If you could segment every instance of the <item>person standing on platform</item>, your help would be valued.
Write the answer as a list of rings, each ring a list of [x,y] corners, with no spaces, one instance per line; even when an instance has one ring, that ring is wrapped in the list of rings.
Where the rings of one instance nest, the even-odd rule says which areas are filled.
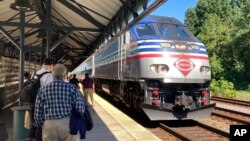
[[[89,95],[91,99],[91,103],[93,107],[94,105],[93,97],[94,89],[94,83],[93,79],[89,77],[89,73],[85,73],[85,77],[82,81],[83,92],[85,97],[85,101],[87,105],[87,106],[91,106],[90,105],[88,101],[88,97]]]
[[[78,89],[79,87],[79,81],[76,77],[76,74],[73,74],[73,78],[72,78],[68,81],[72,84],[74,84]]]
[[[29,72],[25,72],[24,75],[24,86],[26,82],[27,84],[30,79],[30,73]]]
[[[47,58],[43,61],[42,68],[35,73],[37,75],[43,74],[43,73],[48,72],[50,73],[47,73],[42,76],[40,80],[41,86],[42,87],[53,81],[53,77],[51,73],[51,72],[53,68],[53,63],[52,59],[48,58]]]
[[[27,88],[30,83],[30,78],[31,80],[30,75],[30,73],[29,72],[25,72],[24,75],[24,82],[22,90],[21,89],[19,98],[20,102],[20,105],[23,105],[21,106],[25,105],[29,105],[30,101],[30,99],[28,98],[30,98],[28,94],[27,93],[27,89],[25,89],[26,86]]]
[[[77,111],[83,114],[85,110],[84,103],[81,97],[79,92],[76,87],[69,83],[64,81],[64,79],[66,76],[67,68],[62,64],[57,64],[53,67],[52,74],[54,79],[53,82],[40,89],[36,100],[35,109],[35,114],[34,118],[37,125],[43,125],[43,129],[42,134],[43,141],[75,141],[78,137],[70,134],[69,129],[69,122],[72,108],[74,107]]]
[[[53,67],[53,63],[52,59],[48,58],[47,58],[43,61],[42,68],[33,74],[32,78],[37,79],[39,78],[36,78],[40,75],[42,75],[40,79],[40,88],[44,87],[45,86],[53,81],[53,77],[51,73]],[[38,127],[35,123],[31,129],[30,128],[29,138],[36,138],[37,141],[42,141],[41,132],[41,127]],[[31,116],[33,123],[34,121],[34,108],[37,94],[35,94],[35,95],[31,100]]]

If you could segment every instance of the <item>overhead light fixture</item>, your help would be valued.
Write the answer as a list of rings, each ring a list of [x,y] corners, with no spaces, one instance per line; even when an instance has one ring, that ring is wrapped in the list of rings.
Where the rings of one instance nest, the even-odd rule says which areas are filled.
[[[30,0],[15,0],[15,2],[11,4],[10,3],[10,8],[14,9],[15,10],[29,12],[29,11],[33,11],[34,9],[30,2]]]

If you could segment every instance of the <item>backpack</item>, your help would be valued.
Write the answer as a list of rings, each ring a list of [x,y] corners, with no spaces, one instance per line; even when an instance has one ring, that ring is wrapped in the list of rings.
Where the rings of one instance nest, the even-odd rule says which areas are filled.
[[[34,104],[36,100],[36,98],[38,91],[41,86],[40,82],[40,78],[45,74],[50,72],[45,72],[41,74],[40,75],[36,74],[35,73],[31,79],[26,81],[20,93],[20,102],[23,104]]]

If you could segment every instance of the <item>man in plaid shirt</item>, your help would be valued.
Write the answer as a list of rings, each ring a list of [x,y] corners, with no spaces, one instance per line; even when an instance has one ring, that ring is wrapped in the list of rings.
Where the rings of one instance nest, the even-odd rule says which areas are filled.
[[[40,89],[38,93],[35,105],[35,113],[34,117],[35,121],[38,125],[43,125],[43,130],[42,135],[43,141],[55,141],[59,140],[68,141],[74,141],[77,137],[73,135],[70,135],[69,130],[69,121],[71,113],[72,106],[76,107],[76,110],[83,114],[85,109],[83,99],[79,96],[81,95],[75,86],[71,84],[64,81],[65,76],[66,78],[67,69],[64,65],[60,64],[56,64],[53,68],[52,73],[54,81],[50,83]]]

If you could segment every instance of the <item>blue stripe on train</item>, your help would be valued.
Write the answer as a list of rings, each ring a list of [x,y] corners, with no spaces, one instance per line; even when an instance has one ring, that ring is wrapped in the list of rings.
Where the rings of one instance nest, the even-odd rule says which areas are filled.
[[[170,52],[176,52],[191,53],[203,54],[207,55],[207,52],[206,51],[194,50],[180,50],[173,48],[141,48],[137,50],[139,51],[137,52],[165,52],[163,51]]]
[[[144,42],[136,44],[139,46],[146,46],[155,45],[159,45],[160,47],[161,42]],[[197,46],[200,48],[205,49],[205,46],[199,45]]]
[[[139,43],[136,45],[141,46],[154,45],[160,45],[161,42],[141,42],[143,43]]]

